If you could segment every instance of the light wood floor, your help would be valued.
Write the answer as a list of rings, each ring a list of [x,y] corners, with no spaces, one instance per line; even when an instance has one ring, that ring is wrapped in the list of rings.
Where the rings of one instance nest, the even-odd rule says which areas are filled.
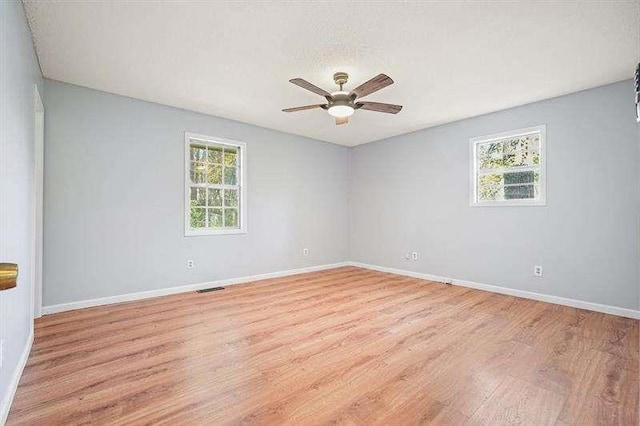
[[[37,321],[35,342],[7,424],[277,424],[474,424],[493,425],[638,424],[638,321],[570,308],[351,267],[227,287],[225,291],[202,294],[191,293],[51,315]]]

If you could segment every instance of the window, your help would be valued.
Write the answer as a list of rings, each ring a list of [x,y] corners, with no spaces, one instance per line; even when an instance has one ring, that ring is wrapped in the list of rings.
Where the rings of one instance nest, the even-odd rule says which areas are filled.
[[[546,126],[539,126],[501,134],[476,138],[471,139],[471,206],[538,206],[546,204],[546,187],[545,148]]]
[[[188,133],[185,133],[185,236],[246,233],[246,143]]]

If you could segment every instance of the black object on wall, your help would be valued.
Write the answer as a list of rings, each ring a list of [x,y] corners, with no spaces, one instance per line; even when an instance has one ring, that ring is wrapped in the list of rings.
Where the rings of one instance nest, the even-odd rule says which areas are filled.
[[[640,122],[640,63],[639,63],[636,69],[635,76],[635,93],[636,113],[636,117],[638,122]]]

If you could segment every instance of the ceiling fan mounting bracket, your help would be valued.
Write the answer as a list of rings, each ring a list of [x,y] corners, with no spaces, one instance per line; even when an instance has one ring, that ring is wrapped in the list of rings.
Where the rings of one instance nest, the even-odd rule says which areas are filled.
[[[333,76],[334,81],[339,87],[340,85],[340,90],[342,90],[342,86],[347,83],[348,79],[348,74],[344,72],[335,72]]]

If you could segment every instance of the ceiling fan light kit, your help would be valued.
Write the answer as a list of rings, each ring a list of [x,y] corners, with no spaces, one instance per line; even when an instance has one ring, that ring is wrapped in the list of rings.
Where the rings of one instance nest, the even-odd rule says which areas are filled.
[[[348,74],[343,72],[336,72],[333,77],[335,83],[339,86],[339,90],[334,92],[330,93],[300,78],[295,78],[289,81],[298,86],[322,96],[327,100],[327,104],[319,104],[283,109],[282,112],[295,112],[310,109],[321,108],[326,110],[332,116],[336,118],[336,125],[348,124],[348,117],[354,114],[355,110],[359,109],[363,109],[372,111],[396,114],[402,109],[402,105],[397,105],[375,102],[357,102],[356,100],[373,93],[383,88],[393,84],[393,80],[385,74],[380,74],[366,82],[349,92],[343,90],[343,85],[347,83],[348,79]]]
[[[352,115],[355,111],[355,107],[352,100],[349,97],[349,93],[342,91],[339,91],[331,93],[332,100],[329,105],[328,110],[329,114],[335,117],[347,117]]]

